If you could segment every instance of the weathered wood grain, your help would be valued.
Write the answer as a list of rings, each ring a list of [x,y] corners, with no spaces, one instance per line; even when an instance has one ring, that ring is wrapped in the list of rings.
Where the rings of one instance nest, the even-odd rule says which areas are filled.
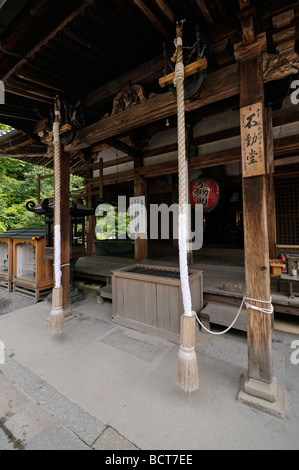
[[[243,206],[244,228],[245,272],[246,292],[247,298],[270,301],[270,283],[267,214],[266,189],[266,175],[261,175],[243,179]],[[248,370],[249,377],[269,383],[273,381],[272,334],[272,316],[259,311],[248,308],[247,313]],[[240,107],[248,106],[253,103],[260,102],[264,104],[264,93],[262,75],[261,58],[259,54],[249,59],[240,62]],[[250,301],[251,304],[259,307],[270,308],[268,303]]]

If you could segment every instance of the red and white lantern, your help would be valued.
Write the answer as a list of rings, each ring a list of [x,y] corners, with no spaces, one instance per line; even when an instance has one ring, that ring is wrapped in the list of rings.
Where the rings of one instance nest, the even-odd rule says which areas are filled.
[[[189,186],[189,193],[191,206],[195,208],[196,204],[202,204],[204,213],[208,213],[212,211],[217,205],[219,201],[220,197],[220,188],[218,183],[214,180],[210,178],[201,177],[191,182]]]

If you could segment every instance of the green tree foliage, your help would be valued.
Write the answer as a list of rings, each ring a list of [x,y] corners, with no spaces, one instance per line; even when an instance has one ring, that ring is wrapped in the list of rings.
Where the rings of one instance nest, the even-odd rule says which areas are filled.
[[[126,238],[130,220],[130,216],[125,212],[118,212],[116,207],[111,206],[107,204],[107,210],[102,217],[97,217],[96,232],[96,239],[98,240],[117,239],[120,235],[121,237],[125,236]],[[101,209],[105,210],[104,204]]]
[[[45,175],[52,174],[54,171],[11,158],[2,158],[0,155],[0,233],[6,230],[14,228],[42,227],[44,224],[44,218],[35,214],[31,213],[26,210],[26,202],[32,200],[37,204],[37,186],[38,174]],[[54,193],[53,182],[53,178],[48,178],[41,181],[41,199],[46,198],[52,198]],[[83,185],[81,177],[71,176],[70,186],[72,190],[80,189]],[[0,124],[0,130],[4,126]]]

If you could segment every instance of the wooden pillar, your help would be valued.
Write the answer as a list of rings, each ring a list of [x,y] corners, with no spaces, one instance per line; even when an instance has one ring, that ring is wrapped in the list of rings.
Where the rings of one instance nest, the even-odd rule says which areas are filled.
[[[62,151],[60,163],[61,165],[61,190],[60,194],[61,208],[61,262],[63,297],[63,309],[66,313],[69,309],[70,278],[70,211],[69,207],[70,193],[69,181],[70,169],[70,157],[69,153]]]
[[[37,185],[37,201],[39,205],[41,201],[41,176],[42,175],[38,174]]]
[[[100,158],[99,161],[99,166],[100,164],[99,171],[99,195],[100,199],[103,199],[104,195],[104,173],[103,162],[103,158]]]
[[[270,106],[266,111],[266,119],[265,123],[266,133],[266,166],[267,198],[267,215],[268,227],[269,249],[269,258],[274,260],[277,256],[276,249],[276,226],[275,203],[275,197],[274,174],[274,162],[273,139],[272,116],[272,109]]]
[[[87,256],[92,256],[95,252],[96,247],[93,241],[95,239],[95,235],[96,219],[95,215],[87,217],[87,228],[86,233],[87,231],[86,242],[86,252]],[[87,189],[87,200],[86,202],[88,207],[93,207],[95,198],[91,194],[91,186],[88,182],[86,189]],[[86,172],[86,178],[88,179],[93,177],[93,170],[91,165]],[[86,158],[89,163],[92,163],[92,158],[90,154],[90,149],[88,149],[86,154],[87,156]]]
[[[266,171],[265,164],[265,150],[266,142],[264,124],[265,113],[264,102],[264,90],[262,76],[261,53],[240,61],[240,108],[242,147],[243,205],[244,228],[245,268],[246,297],[266,302],[270,300],[270,282],[268,240]],[[251,308],[247,308],[248,373],[248,378],[271,384],[273,380],[272,337],[271,315]],[[269,309],[269,304],[260,302],[248,301],[252,305]],[[255,136],[259,139],[262,135],[262,141],[255,143]],[[258,108],[252,105],[258,104]]]
[[[135,261],[140,261],[148,258],[148,238],[139,238],[139,237],[135,239],[134,245]],[[134,181],[134,196],[137,197],[141,196],[145,196],[145,200],[147,202],[147,179],[142,176],[136,174]],[[145,208],[148,204],[145,202]]]

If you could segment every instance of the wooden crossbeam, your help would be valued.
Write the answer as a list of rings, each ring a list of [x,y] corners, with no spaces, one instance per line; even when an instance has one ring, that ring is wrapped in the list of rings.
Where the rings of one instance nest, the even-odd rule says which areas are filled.
[[[112,147],[117,149],[126,153],[130,156],[134,158],[139,158],[140,156],[140,152],[139,150],[135,148],[130,146],[118,139],[112,138],[105,140],[105,143]]]
[[[75,141],[69,147],[68,151],[73,152],[127,132],[142,126],[167,118],[176,114],[176,100],[171,91],[160,95],[157,95],[140,104],[114,116],[107,117],[85,128],[78,131]],[[212,73],[208,75],[200,91],[199,99],[186,103],[186,112],[191,112],[203,107],[226,99],[239,94],[239,64],[234,64]],[[275,78],[271,76],[264,77],[264,82],[274,79],[276,80],[285,76],[291,73],[291,69],[286,72],[284,67],[282,71],[278,70]],[[259,52],[261,48],[259,44],[258,48]]]
[[[62,134],[71,130],[72,128],[71,124],[64,124],[64,125],[60,127],[60,134]],[[49,131],[49,136],[52,136],[53,135],[53,131],[51,131],[50,133]]]
[[[255,54],[258,54],[267,50],[267,42],[266,33],[264,32],[259,34],[256,37],[256,41],[252,43],[243,45],[245,43],[242,41],[234,45],[234,54],[236,61],[239,61],[248,58],[246,57],[250,57]]]
[[[187,65],[184,70],[185,70],[185,78],[194,74],[207,68],[207,62],[206,58],[204,58]],[[169,74],[160,78],[159,81],[159,85],[163,88],[167,85],[168,85],[172,84],[175,76],[175,72],[173,72]]]

